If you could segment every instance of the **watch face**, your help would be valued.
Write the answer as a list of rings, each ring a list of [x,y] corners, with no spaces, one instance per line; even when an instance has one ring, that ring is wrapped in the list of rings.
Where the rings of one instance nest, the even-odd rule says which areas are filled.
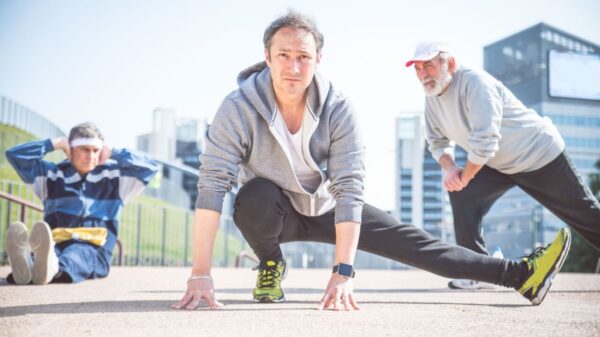
[[[352,277],[353,271],[353,266],[341,263],[340,262],[338,269],[338,274],[348,277]]]

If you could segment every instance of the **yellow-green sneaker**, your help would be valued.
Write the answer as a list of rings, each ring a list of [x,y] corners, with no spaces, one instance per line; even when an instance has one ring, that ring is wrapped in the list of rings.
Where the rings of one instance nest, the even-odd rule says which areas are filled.
[[[258,266],[252,269],[258,270],[258,273],[256,287],[253,291],[254,302],[267,303],[278,303],[286,301],[282,288],[281,290],[281,282],[285,277],[287,271],[285,261],[274,261],[268,260],[263,265],[262,261]]]
[[[526,279],[520,286],[515,288],[534,305],[538,305],[542,303],[551,285],[553,279],[560,270],[565,260],[569,250],[571,242],[571,235],[570,230],[566,228],[562,228],[553,242],[545,247],[537,247],[528,257],[524,257],[523,261],[527,263],[528,269],[528,275]]]

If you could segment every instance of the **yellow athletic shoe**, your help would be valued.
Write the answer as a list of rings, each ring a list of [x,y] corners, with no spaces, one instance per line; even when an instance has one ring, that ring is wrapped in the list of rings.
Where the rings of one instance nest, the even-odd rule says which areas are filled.
[[[269,260],[264,263],[260,263],[257,267],[253,268],[258,271],[256,287],[253,291],[254,302],[267,303],[278,303],[286,301],[281,285],[281,281],[286,277],[286,266],[285,261],[273,261]]]
[[[566,228],[562,228],[553,242],[545,247],[538,247],[527,257],[522,260],[528,264],[528,276],[524,282],[516,289],[534,305],[538,305],[542,303],[551,285],[553,279],[560,270],[565,260],[569,250],[571,242],[571,237],[570,230]]]

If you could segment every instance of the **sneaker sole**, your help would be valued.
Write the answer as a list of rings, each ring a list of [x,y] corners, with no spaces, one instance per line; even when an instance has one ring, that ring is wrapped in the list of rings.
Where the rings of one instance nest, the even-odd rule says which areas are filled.
[[[254,301],[253,299],[254,303],[280,303],[285,302],[285,297],[281,297],[283,298],[273,300],[268,298],[264,298],[256,299],[255,297]]]
[[[552,272],[546,278],[542,287],[538,292],[535,298],[532,299],[531,302],[534,306],[540,305],[543,301],[549,290],[552,283],[553,278],[558,274],[564,263],[570,249],[571,241],[571,235],[569,230],[567,233],[567,240],[562,250],[559,258],[555,264],[554,264]]]
[[[11,267],[12,274],[15,284],[21,285],[25,285],[30,283],[32,279],[32,263],[29,254],[27,232],[26,226],[20,222],[15,222],[8,227],[6,241],[6,247],[9,263]]]
[[[494,289],[497,287],[496,286],[490,283],[483,282],[479,281],[475,285],[467,286],[457,286],[451,281],[449,282],[448,283],[448,288],[455,290],[479,290],[490,289]]]
[[[48,261],[51,253],[51,249],[53,249],[52,238],[52,234],[47,224],[43,222],[38,222],[33,227],[30,236],[29,242],[35,258],[32,270],[32,280],[34,284],[41,285],[49,283],[52,279],[54,275],[49,275],[50,273],[48,269]]]

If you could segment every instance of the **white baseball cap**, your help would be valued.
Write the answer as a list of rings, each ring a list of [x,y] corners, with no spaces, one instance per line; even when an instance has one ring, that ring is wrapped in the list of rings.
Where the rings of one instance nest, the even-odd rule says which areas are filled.
[[[438,55],[442,52],[452,53],[449,47],[443,43],[437,42],[422,42],[417,45],[413,58],[405,63],[406,67],[410,67],[417,61],[429,61]]]

